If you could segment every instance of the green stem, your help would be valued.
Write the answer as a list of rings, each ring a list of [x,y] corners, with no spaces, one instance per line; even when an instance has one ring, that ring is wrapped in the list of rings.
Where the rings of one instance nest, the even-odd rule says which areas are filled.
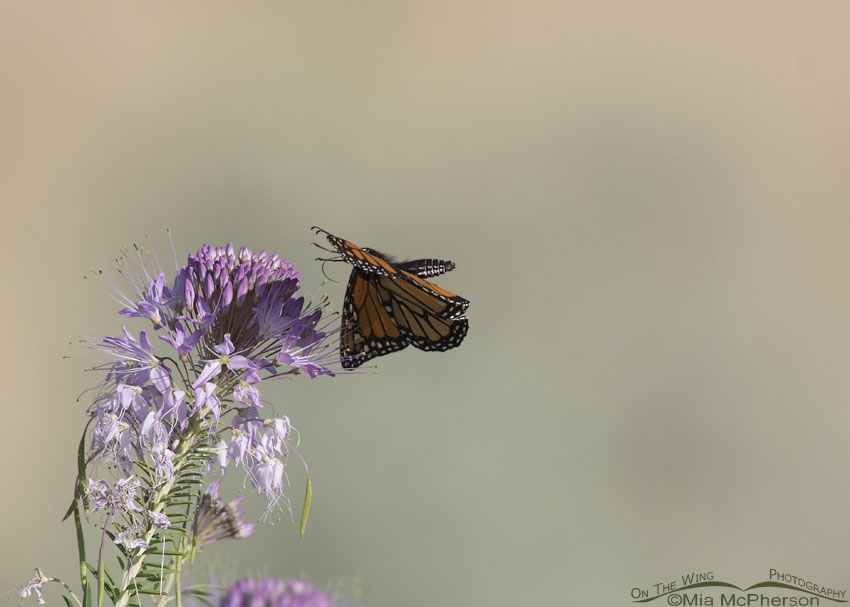
[[[99,557],[98,564],[98,590],[97,603],[98,607],[102,607],[103,603],[105,583],[105,575],[103,559]]]
[[[112,513],[110,513],[106,516],[101,535],[101,541],[98,554],[98,590],[97,603],[98,607],[102,607],[105,587],[105,567],[103,557],[104,545],[107,529],[112,517]]]
[[[176,557],[176,564],[175,562],[176,570],[176,585],[175,589],[176,601],[176,607],[182,607],[182,567],[184,559],[183,557]],[[181,543],[181,549],[185,549],[182,541]]]
[[[74,510],[74,517],[78,548],[78,553],[80,564],[80,571],[81,585],[83,596],[83,601],[84,607],[89,607],[91,603],[91,599],[88,581],[88,570],[85,564],[86,559],[84,535],[83,531],[81,518],[79,510],[79,501],[75,501]]]

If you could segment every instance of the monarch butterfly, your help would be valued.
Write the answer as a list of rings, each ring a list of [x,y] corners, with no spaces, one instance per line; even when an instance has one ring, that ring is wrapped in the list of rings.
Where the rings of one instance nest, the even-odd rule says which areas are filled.
[[[345,261],[353,266],[346,290],[342,313],[340,344],[340,360],[343,368],[356,368],[372,358],[401,350],[410,345],[425,351],[443,351],[459,346],[468,331],[468,320],[462,315],[469,305],[469,301],[424,279],[442,274],[455,268],[454,262],[440,259],[422,259],[400,263],[373,249],[359,247],[320,228],[314,226],[312,230],[325,235],[335,250],[341,256],[321,261]]]

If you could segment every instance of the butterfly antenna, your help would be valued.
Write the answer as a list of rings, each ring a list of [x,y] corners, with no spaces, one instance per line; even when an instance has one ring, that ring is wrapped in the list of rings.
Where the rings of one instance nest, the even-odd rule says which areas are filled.
[[[326,247],[314,242],[315,243],[310,243],[314,246],[324,251],[331,253],[338,253],[338,251],[334,249],[330,249]]]
[[[322,233],[326,235],[331,236],[331,234],[325,230],[317,226],[313,226],[312,225],[311,230],[317,233]]]

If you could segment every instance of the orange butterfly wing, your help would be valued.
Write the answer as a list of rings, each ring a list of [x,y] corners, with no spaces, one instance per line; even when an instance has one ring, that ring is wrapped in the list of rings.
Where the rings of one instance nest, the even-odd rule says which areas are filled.
[[[454,269],[454,262],[434,259],[427,259],[395,263],[373,250],[360,248],[350,242],[320,230],[327,235],[328,240],[346,261],[354,266],[347,287],[343,306],[340,345],[340,357],[343,368],[356,368],[372,358],[398,351],[410,345],[425,351],[443,351],[459,346],[468,331],[468,320],[462,315],[469,305],[469,301],[423,278],[437,275]]]

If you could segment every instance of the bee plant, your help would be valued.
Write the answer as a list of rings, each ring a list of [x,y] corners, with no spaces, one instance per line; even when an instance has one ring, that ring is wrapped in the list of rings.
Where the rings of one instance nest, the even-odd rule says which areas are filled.
[[[90,370],[100,374],[101,381],[92,391],[89,419],[78,450],[78,476],[74,498],[66,516],[75,522],[80,564],[80,592],[40,571],[21,591],[22,596],[34,595],[43,603],[42,586],[50,581],[62,585],[65,604],[81,607],[110,604],[117,606],[183,604],[182,571],[208,543],[249,537],[255,526],[244,521],[239,497],[228,502],[219,495],[219,481],[237,467],[243,471],[246,484],[267,501],[264,517],[293,509],[283,490],[288,485],[284,464],[292,453],[303,462],[297,450],[297,434],[286,415],[276,415],[260,392],[266,382],[298,375],[314,378],[333,374],[330,364],[336,351],[331,342],[333,334],[321,320],[327,302],[308,300],[298,295],[300,276],[293,264],[278,256],[229,245],[224,247],[202,246],[169,280],[156,257],[139,247],[126,252],[118,269],[127,285],[107,284],[124,317],[147,325],[138,332],[125,327],[120,335],[89,339],[83,343],[98,353],[98,361]],[[99,544],[86,546],[82,527],[86,520],[99,528]],[[300,527],[303,536],[311,495],[309,470]],[[203,589],[194,588],[193,597],[203,597]],[[111,472],[109,479],[97,473]]]

